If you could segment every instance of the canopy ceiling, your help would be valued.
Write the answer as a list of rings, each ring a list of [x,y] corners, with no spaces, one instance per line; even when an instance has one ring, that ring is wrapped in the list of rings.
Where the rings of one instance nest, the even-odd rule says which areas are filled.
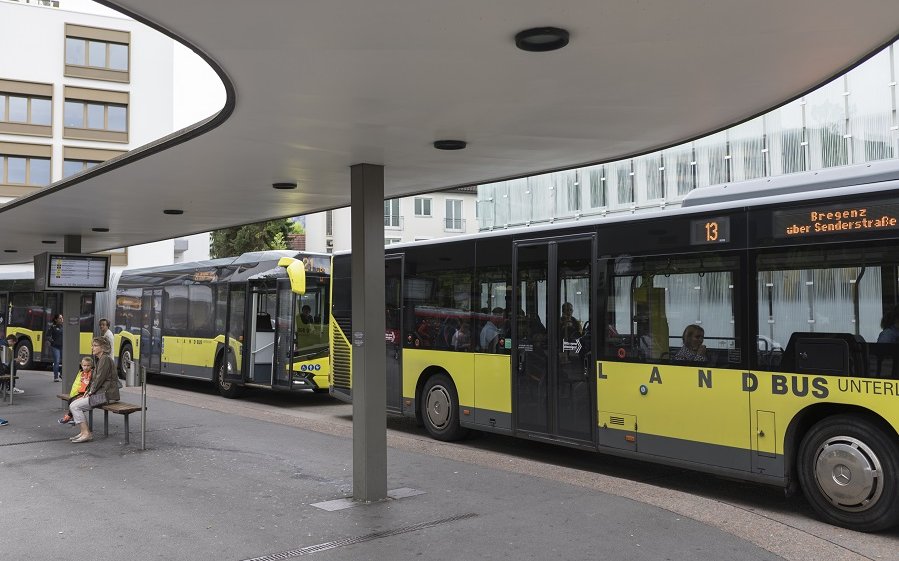
[[[84,251],[93,252],[278,217],[299,215],[350,204],[349,166],[359,163],[383,164],[388,198],[596,163],[673,145],[745,120],[808,92],[892,41],[899,32],[899,13],[894,0],[717,0],[598,2],[594,0],[456,0],[448,3],[417,0],[240,1],[232,0],[123,0],[104,3],[166,32],[206,57],[223,79],[229,100],[216,117],[0,208],[0,242],[2,263],[22,262],[49,248],[40,241],[80,234]],[[552,53],[526,53],[514,47],[515,32],[535,26],[557,26],[571,32],[570,45]],[[467,140],[466,150],[446,152],[432,148],[437,139]],[[296,191],[275,190],[270,185],[282,181],[298,182]],[[185,210],[179,217],[162,214],[170,208]],[[109,233],[94,233],[91,227],[109,227]]]

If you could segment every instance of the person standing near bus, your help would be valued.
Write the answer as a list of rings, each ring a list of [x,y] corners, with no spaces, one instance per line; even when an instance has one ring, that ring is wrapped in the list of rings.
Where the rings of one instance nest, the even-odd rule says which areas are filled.
[[[53,359],[53,382],[61,382],[61,363],[63,339],[63,321],[64,319],[62,314],[55,314],[51,324],[47,329],[46,336],[49,343]]]
[[[110,328],[109,320],[105,318],[101,318],[98,323],[99,325],[99,331],[100,335],[108,340],[110,345],[110,356],[115,358],[114,341],[114,335]]]

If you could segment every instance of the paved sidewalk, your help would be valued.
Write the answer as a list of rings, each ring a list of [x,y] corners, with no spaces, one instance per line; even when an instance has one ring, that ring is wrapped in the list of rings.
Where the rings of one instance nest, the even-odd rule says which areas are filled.
[[[20,385],[25,391],[12,407],[0,403],[0,416],[11,422],[0,430],[0,541],[3,559],[148,559],[245,560],[289,551],[322,559],[457,559],[772,560],[781,558],[732,534],[655,506],[543,478],[392,448],[389,452],[389,489],[413,489],[419,495],[329,512],[310,505],[348,496],[351,492],[351,439],[158,399],[149,399],[148,450],[140,451],[139,414],[132,415],[131,446],[124,446],[122,418],[110,414],[110,438],[102,439],[102,415],[95,415],[95,442],[80,444],[67,441],[77,429],[55,423],[60,414],[59,388],[46,373],[24,373]],[[126,390],[123,400],[138,401],[138,395]]]

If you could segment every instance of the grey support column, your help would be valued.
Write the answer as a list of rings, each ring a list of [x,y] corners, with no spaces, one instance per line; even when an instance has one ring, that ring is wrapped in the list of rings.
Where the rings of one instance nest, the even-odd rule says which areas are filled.
[[[385,282],[383,210],[384,200],[384,166],[368,164],[358,164],[351,167],[352,337],[353,455],[353,498],[362,501],[378,501],[386,498],[386,360],[384,339],[385,335]]]
[[[62,312],[64,319],[63,331],[62,374],[63,381],[58,393],[67,393],[75,378],[80,358],[80,334],[81,292],[63,292]],[[65,235],[64,240],[64,252],[69,253],[81,253],[81,236],[75,235]],[[54,314],[60,310],[54,310]]]

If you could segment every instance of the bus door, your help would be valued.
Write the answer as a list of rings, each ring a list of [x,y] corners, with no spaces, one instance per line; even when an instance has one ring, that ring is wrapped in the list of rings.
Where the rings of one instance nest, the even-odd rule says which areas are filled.
[[[277,313],[274,324],[274,358],[272,368],[274,376],[273,386],[291,389],[292,385],[292,367],[296,338],[295,330],[297,319],[297,296],[292,292],[289,278],[285,278],[277,280]]]
[[[398,413],[402,411],[402,332],[402,300],[403,296],[402,285],[403,256],[385,256],[385,293],[386,317],[385,334],[386,356],[387,410],[393,412]]]
[[[220,286],[219,290],[227,290],[227,320],[225,326],[226,337],[224,339],[225,348],[224,355],[226,362],[221,363],[223,370],[221,378],[225,383],[235,383],[240,384],[245,382],[244,373],[249,371],[246,366],[245,362],[248,355],[247,336],[248,327],[253,327],[256,323],[247,321],[247,291],[245,283],[237,282]]]
[[[271,386],[275,385],[273,365],[275,361],[275,326],[277,315],[277,292],[268,280],[262,281],[251,281],[249,286],[250,292],[248,316],[251,322],[247,335],[248,348],[247,365],[247,381],[256,384]]]
[[[141,364],[147,371],[157,373],[161,371],[163,308],[163,288],[144,289],[142,293],[141,321],[140,356]]]
[[[583,442],[592,442],[594,422],[593,383],[590,366],[592,345],[589,325],[592,311],[591,262],[594,241],[592,236],[544,242],[522,242],[515,245],[515,290],[512,318],[513,362],[515,397],[515,417],[517,430]]]

